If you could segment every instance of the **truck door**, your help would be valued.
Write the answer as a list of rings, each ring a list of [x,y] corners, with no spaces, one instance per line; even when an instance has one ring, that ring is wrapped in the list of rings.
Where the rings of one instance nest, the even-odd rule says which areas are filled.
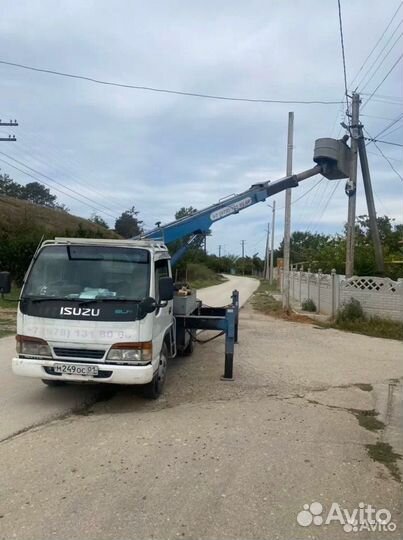
[[[155,321],[153,334],[156,341],[162,345],[162,342],[167,329],[172,325],[173,319],[173,300],[170,300],[165,307],[158,308],[155,314]],[[169,264],[169,259],[163,259],[155,262],[155,298],[158,304],[159,302],[159,292],[158,287],[160,277],[170,277]]]

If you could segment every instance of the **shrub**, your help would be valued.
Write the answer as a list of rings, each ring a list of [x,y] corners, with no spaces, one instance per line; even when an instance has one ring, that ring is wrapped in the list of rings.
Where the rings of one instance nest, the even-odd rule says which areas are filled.
[[[311,299],[306,299],[302,302],[301,306],[303,311],[312,312],[316,312],[317,310],[317,308],[315,302]]]
[[[336,319],[337,323],[349,322],[358,321],[365,321],[367,318],[359,301],[353,298],[352,297],[349,301],[342,305],[342,306],[338,311]]]

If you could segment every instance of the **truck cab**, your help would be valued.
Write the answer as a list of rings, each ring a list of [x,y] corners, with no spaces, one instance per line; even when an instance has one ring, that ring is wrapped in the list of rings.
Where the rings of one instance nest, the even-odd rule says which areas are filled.
[[[153,240],[104,240],[56,238],[42,243],[32,261],[25,278],[18,307],[17,324],[17,355],[11,360],[14,374],[40,378],[48,386],[58,386],[67,382],[89,382],[119,384],[143,385],[145,396],[157,399],[165,383],[168,358],[176,355],[175,320],[173,314],[173,286],[170,255],[164,243]]]

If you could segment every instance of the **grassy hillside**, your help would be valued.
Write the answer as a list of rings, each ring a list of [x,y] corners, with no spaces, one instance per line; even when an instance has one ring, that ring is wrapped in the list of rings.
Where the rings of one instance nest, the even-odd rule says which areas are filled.
[[[59,210],[44,207],[22,200],[0,195],[0,271],[5,270],[10,271],[13,279],[17,285],[21,284],[24,275],[41,239],[50,239],[56,236],[96,238],[120,238],[117,234],[89,221]]]
[[[87,220],[67,213],[62,211],[44,207],[23,200],[7,197],[0,194],[0,235],[8,234],[15,235],[16,231],[23,230],[35,231],[44,235],[49,238],[56,235],[72,235],[79,234],[80,229],[86,231],[85,236],[90,236],[90,233],[94,233],[94,236],[102,236],[108,238],[119,238],[117,234]]]

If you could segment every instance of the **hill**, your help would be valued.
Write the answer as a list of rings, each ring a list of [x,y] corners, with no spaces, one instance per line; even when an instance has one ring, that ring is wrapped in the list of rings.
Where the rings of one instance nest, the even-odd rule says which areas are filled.
[[[119,238],[120,236],[114,232],[80,217],[74,216],[64,211],[41,206],[27,201],[7,196],[0,195],[0,271],[9,270],[17,286],[21,283],[31,260],[41,239],[50,239],[56,236],[98,238]]]
[[[95,237],[116,238],[120,238],[116,233],[83,218],[75,216],[63,211],[42,206],[26,201],[6,196],[0,195],[0,236],[9,235],[15,236],[18,231],[28,231],[33,232],[50,237],[57,235],[82,236],[91,236],[92,233]],[[84,230],[86,234],[82,234]]]

